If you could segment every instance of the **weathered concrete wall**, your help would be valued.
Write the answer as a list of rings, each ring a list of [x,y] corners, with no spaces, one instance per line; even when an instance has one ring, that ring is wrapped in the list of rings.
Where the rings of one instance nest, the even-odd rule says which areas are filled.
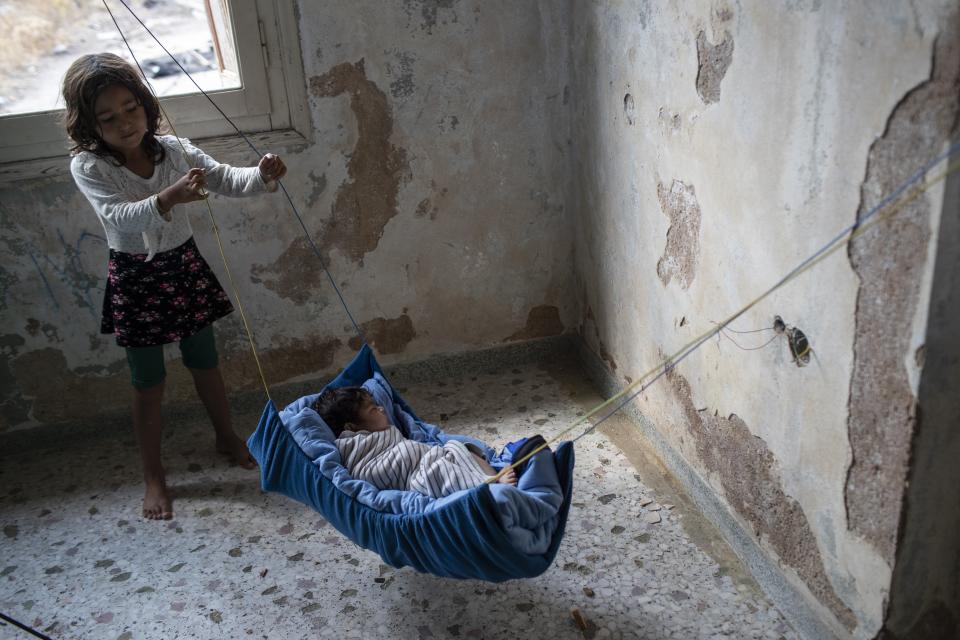
[[[737,2],[714,0],[687,3],[599,2],[574,4],[574,133],[577,224],[577,285],[582,302],[580,329],[591,350],[626,385],[756,297],[942,150],[957,118],[958,26],[949,14],[956,3]],[[636,401],[663,443],[712,489],[739,525],[761,545],[836,636],[872,637],[880,628],[889,591],[915,418],[943,184],[938,184],[912,202],[892,223],[863,234],[846,254],[840,250],[745,313],[731,328],[759,333],[729,333],[703,346]],[[815,353],[810,366],[796,367],[783,336],[755,351],[770,338],[775,314],[806,332]]]
[[[683,3],[599,1],[366,0],[348,3],[301,3],[299,23],[313,129],[307,146],[287,152],[288,185],[360,324],[387,362],[578,330],[611,374],[626,385],[752,299],[871,207],[941,147],[957,126],[958,33],[954,3],[697,0]],[[918,388],[935,389],[923,366],[932,282],[944,191],[938,184],[908,205],[891,224],[875,229],[757,305],[732,326],[737,330],[769,329],[776,314],[808,334],[816,356],[807,368],[795,367],[783,337],[756,351],[773,333],[725,334],[699,350],[640,398],[636,405],[676,460],[718,499],[731,524],[766,552],[825,626],[838,636],[873,637],[887,618],[892,635],[958,614],[929,603],[957,592],[948,569],[920,599],[903,540],[921,540],[936,519],[938,489],[951,470],[939,468],[902,510],[911,451],[930,457],[944,433],[917,421]],[[0,431],[92,417],[127,407],[127,375],[122,353],[97,331],[106,250],[98,223],[67,177],[29,181],[0,188],[0,315]],[[276,197],[213,203],[244,305],[251,318],[268,380],[275,384],[336,367],[358,346],[351,327],[285,203]],[[218,323],[225,373],[232,389],[260,386],[238,316]],[[224,273],[201,207],[195,219],[199,244],[219,275]],[[193,396],[183,368],[169,367],[172,397]]]
[[[575,300],[571,299],[572,246],[567,195],[569,118],[567,8],[555,2],[487,2],[479,0],[409,0],[387,3],[370,1],[302,3],[298,20],[314,129],[308,146],[285,156],[290,172],[286,184],[365,334],[386,361],[412,360],[429,355],[560,333],[575,324]],[[85,420],[127,407],[129,386],[123,351],[97,332],[107,255],[101,226],[67,176],[5,185],[0,189],[0,344],[0,430],[22,429],[38,423]],[[272,384],[331,369],[346,361],[355,345],[352,328],[281,195],[238,201],[215,198],[213,204],[240,296],[254,329],[267,380]],[[260,385],[237,313],[217,325],[228,386],[234,390]],[[226,286],[226,280],[204,207],[198,205],[193,219],[199,246]],[[189,378],[178,364],[168,367],[168,398],[193,397]],[[246,155],[221,159],[240,165],[253,161]]]

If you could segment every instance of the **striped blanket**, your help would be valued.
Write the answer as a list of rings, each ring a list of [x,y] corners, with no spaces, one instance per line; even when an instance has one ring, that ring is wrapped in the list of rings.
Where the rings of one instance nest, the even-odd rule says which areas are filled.
[[[411,490],[435,498],[439,498],[480,485],[489,477],[480,466],[477,459],[462,442],[452,440],[443,445],[431,445],[406,439],[394,425],[383,431],[375,432],[345,430],[335,442],[343,465],[353,478],[371,483],[379,489]]]

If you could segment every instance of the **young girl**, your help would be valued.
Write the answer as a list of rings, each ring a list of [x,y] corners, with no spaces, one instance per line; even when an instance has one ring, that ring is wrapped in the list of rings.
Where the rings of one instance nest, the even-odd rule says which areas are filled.
[[[133,421],[142,461],[145,484],[143,516],[150,519],[169,519],[174,516],[161,461],[161,410],[165,373],[162,344],[179,342],[180,351],[215,430],[217,449],[248,469],[256,466],[244,443],[233,431],[211,323],[233,311],[232,305],[193,240],[186,204],[206,198],[206,189],[228,196],[247,196],[266,191],[268,184],[285,176],[286,168],[278,157],[267,153],[256,167],[236,168],[216,162],[197,148],[174,137],[158,135],[161,121],[159,104],[135,69],[116,55],[105,53],[80,57],[68,68],[63,85],[66,131],[74,143],[71,171],[79,190],[87,197],[103,226],[109,247],[108,277],[103,304],[101,333],[115,334],[118,346],[125,347],[133,388]]]

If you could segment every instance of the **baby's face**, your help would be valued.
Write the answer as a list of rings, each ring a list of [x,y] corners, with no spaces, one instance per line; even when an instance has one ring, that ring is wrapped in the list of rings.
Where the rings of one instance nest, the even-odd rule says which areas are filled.
[[[372,432],[384,431],[390,427],[390,422],[384,408],[377,405],[372,399],[368,398],[364,400],[357,416],[358,421],[356,425],[357,429]]]

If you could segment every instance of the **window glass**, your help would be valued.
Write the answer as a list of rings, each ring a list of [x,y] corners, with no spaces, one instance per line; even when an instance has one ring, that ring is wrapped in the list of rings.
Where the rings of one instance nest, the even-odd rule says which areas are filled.
[[[0,115],[21,114],[61,109],[60,85],[66,69],[79,56],[90,53],[111,52],[133,62],[109,14],[100,0],[0,0],[0,33],[5,34],[5,41],[0,48]],[[130,6],[206,92],[241,86],[224,0],[139,0]],[[106,0],[156,93],[161,96],[196,93],[196,88],[123,5],[119,0]]]

